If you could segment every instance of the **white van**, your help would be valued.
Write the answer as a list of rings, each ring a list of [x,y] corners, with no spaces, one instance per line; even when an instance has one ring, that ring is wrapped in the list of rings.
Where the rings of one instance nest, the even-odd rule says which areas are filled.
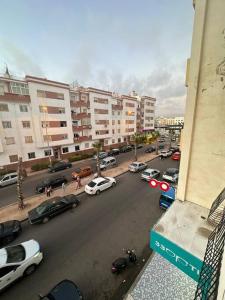
[[[116,166],[117,164],[116,158],[114,157],[106,157],[108,158],[104,158],[101,162],[100,167],[101,170],[105,170],[106,168]]]
[[[11,173],[9,173],[4,175],[0,177],[0,187],[6,186],[12,184],[17,183],[17,173],[15,172]]]

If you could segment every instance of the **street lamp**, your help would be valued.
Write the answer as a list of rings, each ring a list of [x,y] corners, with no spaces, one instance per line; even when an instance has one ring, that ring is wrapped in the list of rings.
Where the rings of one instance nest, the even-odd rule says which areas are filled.
[[[49,151],[50,146],[49,143],[48,128],[47,122],[47,118],[48,108],[45,106],[42,107],[44,113],[45,125],[45,130],[47,141],[48,151],[48,155],[50,166],[52,166],[51,151],[51,150]]]

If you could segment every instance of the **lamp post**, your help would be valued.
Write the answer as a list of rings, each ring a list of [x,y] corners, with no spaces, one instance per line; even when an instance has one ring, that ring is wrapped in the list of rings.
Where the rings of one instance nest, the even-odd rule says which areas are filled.
[[[48,155],[49,161],[50,166],[52,166],[51,151],[51,149],[49,152],[49,146],[50,148],[49,141],[48,131],[47,116],[48,110],[46,106],[43,106],[44,115],[45,117],[44,116],[45,122],[45,132],[47,140],[48,151]]]

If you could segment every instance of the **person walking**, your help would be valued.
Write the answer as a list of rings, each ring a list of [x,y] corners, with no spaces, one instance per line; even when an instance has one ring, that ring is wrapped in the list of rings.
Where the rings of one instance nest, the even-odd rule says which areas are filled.
[[[47,197],[50,197],[51,195],[51,188],[52,187],[48,186],[46,192]]]
[[[77,176],[77,188],[75,189],[78,189],[82,187],[81,180],[79,176]]]
[[[64,181],[62,184],[62,193],[65,194],[65,190],[66,188]]]

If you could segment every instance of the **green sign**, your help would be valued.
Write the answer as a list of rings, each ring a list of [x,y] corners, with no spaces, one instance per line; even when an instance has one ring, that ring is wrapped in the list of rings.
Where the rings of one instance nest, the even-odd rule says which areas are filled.
[[[151,229],[150,236],[150,246],[153,250],[161,255],[166,259],[169,261],[186,274],[196,281],[198,281],[201,269],[203,263],[200,259],[188,252],[169,240],[164,237],[155,231]]]

